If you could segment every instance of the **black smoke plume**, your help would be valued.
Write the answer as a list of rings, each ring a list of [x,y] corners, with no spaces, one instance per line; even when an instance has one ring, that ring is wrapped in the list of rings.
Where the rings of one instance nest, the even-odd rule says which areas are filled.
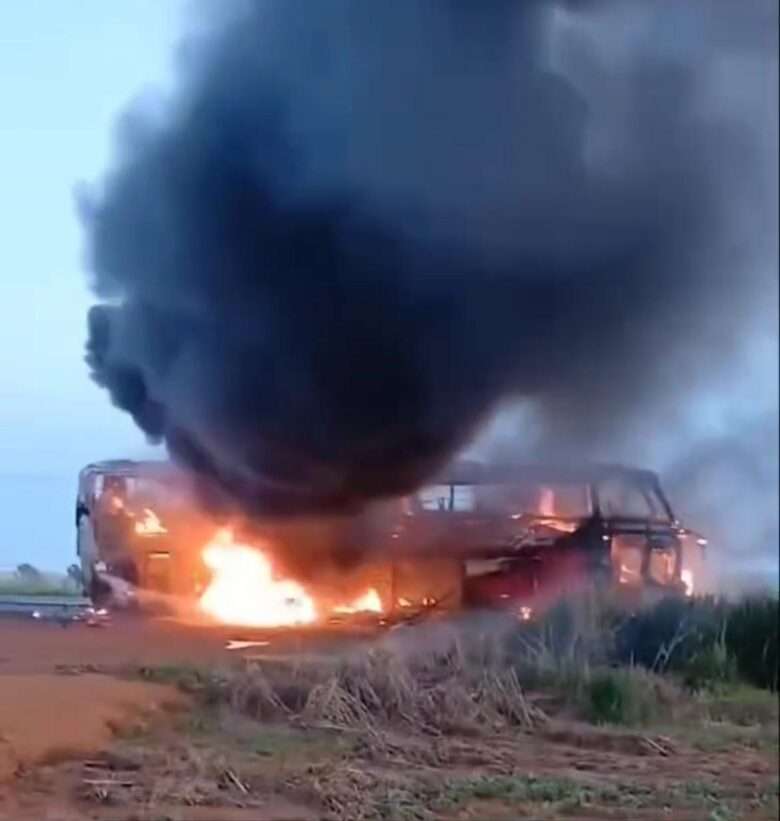
[[[750,212],[767,187],[758,125],[721,103],[736,65],[776,71],[776,8],[772,2],[566,3],[502,0],[270,0],[242,3],[209,4],[179,53],[178,90],[159,107],[136,106],[123,121],[118,164],[84,208],[97,306],[89,315],[88,361],[95,379],[144,431],[221,495],[249,513],[345,511],[416,486],[470,440],[498,403],[517,396],[535,401],[552,433],[602,442],[671,390],[680,405],[743,336],[755,307],[772,298],[776,277],[755,267],[777,225],[770,206]],[[704,71],[718,64],[722,86],[708,87]]]

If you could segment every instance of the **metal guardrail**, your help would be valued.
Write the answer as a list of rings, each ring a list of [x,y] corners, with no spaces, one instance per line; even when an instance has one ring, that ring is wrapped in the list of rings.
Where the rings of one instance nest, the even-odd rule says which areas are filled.
[[[58,613],[66,613],[71,614],[89,608],[91,604],[90,600],[84,597],[56,596],[34,596],[0,595],[0,614],[32,614],[36,612],[48,615],[54,615]]]

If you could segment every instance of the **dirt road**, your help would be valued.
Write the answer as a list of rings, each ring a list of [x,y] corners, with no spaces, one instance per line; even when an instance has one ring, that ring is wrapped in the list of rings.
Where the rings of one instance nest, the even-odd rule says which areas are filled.
[[[73,623],[63,626],[55,621],[39,621],[7,617],[0,619],[0,674],[57,672],[69,668],[113,669],[145,665],[214,664],[229,662],[240,656],[269,655],[325,649],[337,642],[343,642],[343,631],[265,631],[192,625],[168,618],[144,618],[121,614],[102,627],[89,627],[82,623]],[[353,631],[352,638],[359,638],[359,634]]]
[[[288,652],[323,645],[323,636],[312,637],[189,626],[169,619],[152,619],[120,615],[101,627],[90,627],[83,623],[60,624],[55,621],[37,621],[29,617],[0,617],[0,821],[43,819],[50,821],[71,821],[88,817],[85,808],[73,800],[73,766],[110,748],[115,735],[132,729],[137,722],[148,723],[155,713],[181,709],[187,701],[173,688],[100,674],[148,665],[216,665],[259,653]],[[171,818],[230,819],[308,818],[308,813],[277,801],[261,815],[257,807],[247,814],[235,809],[189,808],[185,817],[172,811]],[[111,818],[110,807],[99,811],[99,818]],[[237,642],[246,642],[235,649],[226,649]]]

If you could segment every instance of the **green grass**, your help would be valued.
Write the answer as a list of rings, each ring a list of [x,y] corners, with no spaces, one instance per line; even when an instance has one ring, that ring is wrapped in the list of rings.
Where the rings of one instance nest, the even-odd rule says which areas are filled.
[[[756,686],[778,691],[778,634],[780,630],[780,609],[777,596],[766,596],[749,597],[734,605],[727,614],[725,640],[728,647],[734,656],[740,677]]]
[[[590,595],[563,601],[533,624],[516,626],[509,634],[505,652],[514,657],[521,680],[528,687],[551,687],[571,695],[575,690],[579,700],[583,687],[589,686],[590,670],[599,667],[640,667],[677,681],[693,692],[728,688],[739,681],[773,691],[778,689],[778,598],[772,595],[754,596],[734,602],[712,597],[691,599],[669,598],[630,613],[608,597]]]
[[[777,730],[778,712],[778,694],[743,684],[737,684],[705,695],[699,701],[706,718],[710,721],[740,727],[762,726],[770,730]]]
[[[17,579],[10,578],[0,580],[0,596],[56,596],[79,597],[83,596],[83,590],[69,580],[46,579],[45,577],[39,580]]]
[[[472,809],[469,818],[484,817],[473,814],[488,803],[491,808],[491,818],[500,806],[508,812],[499,817],[509,818],[522,808],[524,814],[531,807],[553,810],[586,806],[596,800],[596,791],[575,779],[528,775],[483,775],[449,777],[442,781],[419,779],[385,787],[377,798],[375,805],[376,816],[384,821],[427,821],[447,817],[468,807]]]
[[[621,808],[625,810],[670,807],[704,810],[713,821],[729,821],[738,817],[732,805],[734,797],[714,783],[701,781],[678,782],[664,786],[639,783],[597,783],[571,778],[542,775],[481,775],[446,780],[440,793],[432,804],[439,809],[454,808],[480,801],[552,810],[556,815],[589,807]],[[755,794],[753,802],[755,807],[770,809],[776,804],[776,790],[772,789]]]
[[[766,753],[776,753],[778,746],[777,715],[773,724],[734,725],[725,721],[713,721],[705,718],[700,722],[688,722],[682,726],[678,725],[662,729],[665,734],[680,737],[693,748],[705,753],[732,752],[739,748],[753,750]]]
[[[638,612],[616,626],[615,661],[632,662],[662,672],[675,673],[685,678],[692,689],[702,689],[727,683],[739,678],[761,688],[778,690],[778,636],[780,615],[777,595],[764,594],[746,597],[736,602],[709,596],[685,600],[670,598]]]
[[[582,783],[570,779],[547,777],[536,777],[532,775],[498,775],[492,776],[485,775],[450,780],[445,782],[443,794],[445,802],[458,804],[470,799],[509,801],[513,803],[557,803],[583,798],[586,789]]]
[[[209,685],[209,683],[215,674],[210,670],[192,665],[178,665],[173,664],[148,667],[133,668],[130,672],[145,680],[155,683],[172,685],[187,693],[202,693]]]
[[[197,747],[206,746],[213,750],[220,748],[237,751],[247,756],[273,760],[281,764],[310,761],[325,755],[329,756],[340,755],[352,750],[354,739],[350,736],[297,727],[282,723],[260,723],[223,708],[208,708],[195,710],[181,719],[176,729]]]

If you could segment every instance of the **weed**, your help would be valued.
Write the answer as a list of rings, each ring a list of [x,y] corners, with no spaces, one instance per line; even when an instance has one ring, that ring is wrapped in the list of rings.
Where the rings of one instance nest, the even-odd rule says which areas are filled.
[[[655,606],[636,612],[618,627],[613,660],[619,663],[634,663],[662,672],[680,673],[696,689],[721,686],[738,676],[755,686],[775,690],[778,684],[778,595],[751,596],[735,602],[709,596],[688,600],[669,598],[660,601]]]
[[[735,684],[716,691],[703,694],[700,700],[699,705],[709,721],[745,727],[756,726],[775,731],[776,736],[779,709],[777,694],[742,684]]]
[[[597,675],[592,681],[588,689],[589,705],[592,719],[597,723],[626,723],[628,705],[631,699],[628,682],[624,680],[623,676],[611,671]]]
[[[507,726],[534,726],[545,719],[544,714],[527,699],[513,668],[488,669],[468,663],[454,643],[437,654],[409,652],[405,654],[376,649],[346,659],[302,662],[295,666],[257,663],[245,668],[208,672],[184,668],[142,669],[143,678],[175,684],[201,697],[208,704],[226,704],[250,718],[269,721],[294,719],[308,725],[322,725],[344,729],[361,728],[371,731],[382,725],[407,725],[434,735],[454,731],[481,732]]]
[[[427,821],[434,816],[426,805],[426,798],[414,790],[396,786],[391,786],[376,801],[376,813],[382,821]]]
[[[596,723],[603,723],[633,725],[647,724],[658,716],[663,706],[658,680],[651,674],[639,668],[626,668],[598,670],[593,676],[587,688],[587,700],[585,707],[588,719]]]
[[[683,681],[686,687],[695,692],[705,690],[716,691],[735,681],[737,677],[737,671],[736,660],[727,646],[724,638],[726,625],[719,637],[693,655],[687,662],[683,670]]]
[[[574,799],[581,800],[586,789],[577,781],[566,779],[536,777],[531,775],[505,776],[486,776],[452,779],[445,783],[442,800],[457,805],[469,799],[490,800],[500,800],[515,803],[558,803]]]
[[[730,609],[725,638],[727,645],[734,655],[738,671],[741,677],[755,686],[778,691],[778,634],[780,630],[780,610],[778,596],[748,596]]]
[[[734,811],[726,805],[720,803],[712,809],[708,817],[708,821],[737,821],[738,817]]]

